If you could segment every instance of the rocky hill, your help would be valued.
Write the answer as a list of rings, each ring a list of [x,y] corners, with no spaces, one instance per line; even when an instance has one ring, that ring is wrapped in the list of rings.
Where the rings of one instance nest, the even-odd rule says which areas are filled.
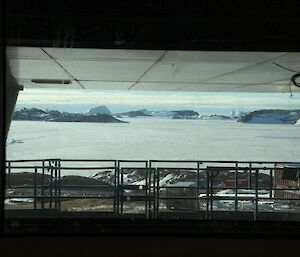
[[[112,115],[111,111],[104,105],[102,105],[100,106],[94,107],[89,110],[87,114],[92,115],[99,114]]]
[[[227,116],[221,115],[200,115],[199,118],[201,120],[232,120],[232,118]]]
[[[181,110],[179,111],[173,111],[174,114],[173,119],[198,119],[199,113],[191,110]]]
[[[149,114],[148,115],[147,110],[143,109],[143,110],[132,111],[121,113],[116,113],[117,117],[127,117],[131,118],[138,117],[151,117],[153,116]]]
[[[253,123],[274,124],[295,124],[300,118],[300,110],[291,110],[269,109],[265,109],[263,110],[258,110],[248,113],[244,115],[238,119],[238,122]]]
[[[124,121],[117,119],[110,115],[106,114],[84,114],[64,112],[60,112],[55,110],[47,111],[48,112],[35,108],[24,108],[14,112],[12,119],[15,120],[22,120],[37,121],[60,122],[84,122],[107,123],[124,123]]]
[[[166,110],[160,111],[150,111],[146,109],[142,109],[140,110],[127,112],[119,113],[114,114],[118,117],[156,117],[161,118],[180,119],[198,119],[199,113],[192,110],[188,110],[170,111],[164,111]]]

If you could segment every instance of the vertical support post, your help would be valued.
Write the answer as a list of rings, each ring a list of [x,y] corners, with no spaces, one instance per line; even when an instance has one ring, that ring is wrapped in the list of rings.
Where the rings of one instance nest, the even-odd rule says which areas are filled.
[[[153,218],[152,203],[153,196],[152,185],[152,175],[153,177],[152,168],[152,162],[150,159],[149,164],[149,169],[148,167],[149,171],[148,182],[148,187],[149,203],[148,209],[149,215],[149,219],[152,219]]]
[[[8,184],[8,188],[11,188],[11,163],[9,160],[8,165],[8,182],[7,180]]]
[[[120,162],[118,159],[117,163],[116,178],[116,197],[117,201],[116,205],[117,209],[117,213],[119,216],[120,212]]]
[[[55,209],[59,208],[58,207],[58,198],[57,200],[58,192],[58,163],[56,159],[54,162],[54,178],[55,176],[54,181],[54,194],[55,198],[54,201]]]
[[[52,208],[52,204],[53,198],[52,200],[53,190],[53,169],[51,161],[49,161],[50,177],[50,183],[49,198],[50,198],[49,201],[49,207],[50,209]]]
[[[269,197],[272,198],[273,198],[273,170],[274,169],[270,168],[270,181],[269,188],[270,186],[269,191]]]
[[[249,171],[248,186],[250,190],[252,187],[252,163],[249,163]]]
[[[45,178],[45,162],[43,159],[42,164],[42,172],[41,187],[41,196],[42,194],[41,203],[41,208],[44,209],[45,207],[45,190],[44,185],[45,181],[44,176]]]
[[[258,208],[258,183],[259,175],[259,171],[257,168],[255,171],[255,214],[254,218],[255,222],[257,220]]]
[[[159,199],[160,183],[160,171],[161,170],[157,169],[157,186],[156,191],[157,189],[156,200],[156,218],[160,217],[159,216]]]
[[[235,211],[239,210],[238,209],[238,186],[239,188],[238,181],[238,162],[236,162],[235,165]]]
[[[120,184],[121,192],[121,206],[120,213],[123,214],[123,207],[124,203],[123,199],[124,195],[124,188],[123,190],[124,182],[124,169],[121,168],[120,170],[121,172],[121,186]]]
[[[197,200],[196,205],[196,211],[198,212],[200,208],[199,203],[199,193],[200,181],[199,183],[200,178],[200,174],[199,167],[200,169],[200,164],[201,163],[197,162],[197,182],[196,197],[196,202]]]
[[[38,209],[37,208],[37,167],[35,167],[34,174],[34,210]]]
[[[210,171],[208,167],[206,170],[206,176],[207,174],[206,179],[206,219],[209,219],[209,196],[210,188],[209,190],[210,180]]]
[[[152,207],[153,217],[155,220],[156,216],[156,203],[157,205],[156,199],[157,191],[156,189],[157,183],[156,179],[157,181],[157,169],[156,167],[153,171],[153,209]]]
[[[116,216],[117,212],[117,207],[118,199],[118,195],[117,186],[118,188],[117,181],[117,162],[115,159],[114,164],[114,204],[113,202],[114,206],[114,213]]]
[[[213,188],[214,188],[213,185],[213,170],[210,170],[210,220],[214,219],[213,218],[213,202],[214,200],[213,191],[214,193]]]
[[[145,214],[147,219],[149,218],[148,211],[148,197],[149,199],[148,194],[148,181],[147,183],[148,177],[148,162],[146,162],[145,177],[145,186],[144,190],[145,206]]]
[[[58,160],[58,210],[60,213],[61,209],[61,162],[62,161]]]

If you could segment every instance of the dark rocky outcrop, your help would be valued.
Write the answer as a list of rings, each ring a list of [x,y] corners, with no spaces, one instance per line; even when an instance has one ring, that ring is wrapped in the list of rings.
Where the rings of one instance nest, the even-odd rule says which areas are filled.
[[[182,110],[178,111],[173,111],[174,114],[173,119],[197,119],[199,115],[199,113],[191,110]]]
[[[300,110],[291,110],[271,109],[265,109],[261,110],[258,110],[248,113],[244,115],[240,118],[239,117],[238,122],[256,123],[271,124],[295,124],[300,117]]]
[[[222,115],[201,115],[199,118],[199,119],[204,120],[232,120],[231,117],[226,116]]]
[[[121,113],[115,114],[118,116],[126,116],[131,118],[138,117],[151,117],[153,116],[149,114],[148,115],[147,110],[143,109],[143,110],[132,111]]]
[[[123,123],[125,122],[118,119],[117,119],[110,115],[104,114],[99,114],[89,115],[76,113],[60,112],[55,110],[47,111],[47,112],[36,108],[32,108],[28,109],[27,108],[23,108],[23,109],[14,112],[13,115],[13,120],[22,120],[37,121],[60,122],[82,122],[115,123]]]

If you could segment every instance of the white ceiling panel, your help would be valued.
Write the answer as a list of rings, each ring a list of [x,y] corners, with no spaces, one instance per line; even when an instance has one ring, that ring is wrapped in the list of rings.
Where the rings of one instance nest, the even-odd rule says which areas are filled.
[[[79,80],[83,87],[88,89],[147,90],[157,91],[161,90],[180,91],[237,92],[289,92],[288,86],[289,80],[294,73],[284,68],[300,71],[300,53],[249,52],[221,52],[187,51],[164,51],[130,50],[90,49],[79,49],[75,48],[69,49],[51,48],[17,47],[7,47],[7,55],[14,76],[27,87],[56,88],[82,88],[75,80]],[[57,80],[64,79],[74,81],[70,84],[58,84],[32,83],[31,79],[52,79]],[[293,91],[299,91],[297,87],[292,86]]]
[[[163,61],[179,61],[192,62],[217,63],[221,62],[222,63],[226,62],[235,63],[246,63],[250,64],[257,63],[267,60],[274,59],[287,53],[265,52],[235,52],[213,51],[168,51],[162,60]]]
[[[291,72],[287,71],[269,63],[265,63],[267,64],[258,65],[254,67],[230,74],[225,75],[218,77],[217,78],[208,80],[209,82],[214,83],[265,83],[269,85],[270,81],[280,80],[288,78],[292,75]]]
[[[300,72],[299,68],[300,64],[299,62],[300,58],[300,53],[288,53],[286,54],[285,54],[281,57],[277,58],[273,61],[275,62],[282,65],[287,65],[287,68],[291,68],[292,69],[298,67],[297,71]]]
[[[192,84],[176,83],[159,83],[143,82],[139,82],[134,86],[134,90],[140,90],[159,91],[172,91],[177,90],[183,87],[187,87],[191,85]]]
[[[269,85],[257,85],[255,86],[251,85],[247,86],[243,86],[236,88],[227,90],[226,92],[248,92],[267,93],[271,93],[269,92],[278,93],[287,93],[291,92],[289,90],[288,81],[285,85],[285,83],[279,85],[275,84]],[[299,88],[292,86],[292,92],[300,92]]]
[[[131,81],[135,81],[154,63],[151,61],[60,61],[64,68],[68,70],[76,79],[81,80],[97,80],[122,81],[126,82]]]
[[[10,59],[14,58],[15,59],[49,59],[49,57],[43,52],[41,48],[35,47],[7,47],[6,50],[6,56]]]
[[[227,83],[221,84],[207,83],[188,86],[179,90],[184,91],[193,91],[214,92],[255,92],[260,93],[258,92],[264,93],[262,92],[269,93],[289,93],[289,81],[287,80],[270,84],[233,84]],[[300,88],[291,85],[292,91],[295,92],[300,92]]]
[[[145,75],[141,81],[146,82],[154,82],[158,81],[169,82],[197,82],[208,79],[217,75],[233,71],[239,69],[248,65],[248,63],[230,63],[220,62],[216,63],[210,62],[184,62],[161,62],[156,65]]]
[[[80,81],[80,84],[84,86],[85,89],[95,89],[112,90],[126,90],[134,83],[130,82],[116,82],[90,81]]]
[[[9,63],[11,67],[12,73],[16,78],[27,79],[70,79],[71,77],[59,66],[54,62],[51,60],[46,60],[20,59],[10,59]]]
[[[180,91],[196,91],[213,92],[226,91],[235,89],[240,87],[240,85],[234,84],[222,84],[206,83],[202,83],[204,84],[200,84],[190,85],[186,87],[180,89]]]

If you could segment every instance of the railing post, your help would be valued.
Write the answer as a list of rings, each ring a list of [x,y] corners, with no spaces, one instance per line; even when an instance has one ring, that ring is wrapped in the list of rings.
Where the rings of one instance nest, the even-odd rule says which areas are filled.
[[[148,190],[149,200],[148,211],[149,219],[153,219],[154,218],[153,216],[153,212],[152,208],[153,208],[152,200],[154,196],[154,194],[152,188],[152,181],[153,179],[153,183],[154,183],[154,179],[153,178],[152,180],[152,176],[154,176],[153,172],[152,171],[152,162],[153,161],[149,160],[149,168],[148,185]]]
[[[120,169],[121,173],[121,186],[120,184],[121,190],[121,195],[120,193],[121,197],[120,196],[121,200],[121,206],[120,213],[123,214],[123,209],[124,201],[123,203],[124,191],[123,187],[124,185],[124,171],[121,167]]]
[[[210,220],[214,219],[213,218],[213,203],[214,199],[213,192],[213,170],[210,170]]]
[[[206,176],[207,174],[206,179],[206,219],[209,219],[209,196],[210,188],[209,190],[210,180],[210,172],[209,168],[206,168]]]
[[[274,169],[270,168],[270,186],[269,197],[272,198],[273,196],[272,192],[273,190],[273,170]]]
[[[258,208],[258,183],[259,173],[259,169],[256,169],[255,172],[255,214],[254,218],[255,222],[257,220]]]
[[[235,165],[235,211],[239,210],[238,209],[238,186],[239,188],[238,181],[238,162],[236,162]]]
[[[36,211],[37,207],[37,167],[35,167],[34,174],[34,208]]]
[[[58,160],[58,210],[60,213],[61,209],[61,160]]]
[[[117,180],[118,182],[117,177],[117,162],[115,159],[114,164],[114,214],[117,215],[118,213],[118,206],[117,208],[118,200],[118,185]]]
[[[45,190],[44,185],[45,181],[44,183],[45,169],[45,162],[43,159],[42,164],[42,171],[41,186],[41,196],[42,194],[41,203],[41,208],[44,209],[45,207]]]
[[[154,171],[153,169],[153,198],[154,198],[152,211],[153,213],[153,217],[155,220],[156,216],[157,200],[156,201],[157,197],[157,187],[156,189],[157,185],[157,169],[156,167]]]
[[[50,159],[49,161],[50,177],[50,183],[49,198],[49,207],[51,210],[52,206],[52,202],[53,198],[52,200],[53,190],[53,169],[52,164]]]
[[[54,162],[54,178],[55,176],[54,183],[54,197],[55,195],[54,204],[56,210],[58,206],[58,198],[57,200],[58,192],[58,186],[57,188],[58,184],[58,163],[56,159]]]
[[[156,200],[156,218],[160,217],[159,216],[159,199],[160,183],[160,171],[161,170],[157,169],[157,186],[156,191],[157,189]]]
[[[200,180],[200,176],[199,172],[200,174],[199,167],[200,169],[200,164],[201,163],[197,162],[197,184],[196,195],[197,193],[196,198],[196,202],[197,200],[196,205],[196,210],[198,213],[200,208],[199,203],[199,189],[200,185],[199,180]]]
[[[252,187],[252,163],[249,163],[249,175],[248,186],[250,190]]]
[[[8,184],[8,188],[11,188],[11,163],[9,160],[8,165],[8,182],[7,180]]]
[[[145,177],[145,186],[144,190],[145,206],[145,214],[147,219],[149,218],[148,211],[148,182],[147,184],[148,176],[148,162],[146,162]]]

